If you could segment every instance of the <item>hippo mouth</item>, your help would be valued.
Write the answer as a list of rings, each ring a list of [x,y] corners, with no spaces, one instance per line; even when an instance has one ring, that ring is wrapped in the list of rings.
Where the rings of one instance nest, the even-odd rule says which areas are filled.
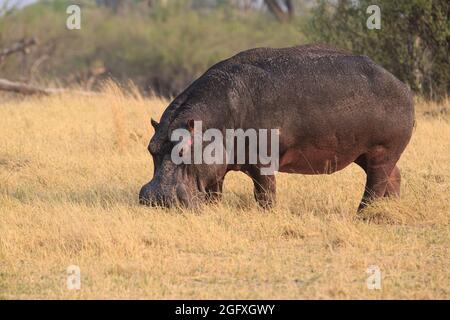
[[[162,207],[169,208],[178,206],[186,208],[190,208],[195,206],[202,202],[205,198],[206,193],[205,188],[199,179],[195,179],[198,181],[189,187],[186,183],[177,183],[175,187],[169,188],[162,188],[153,180],[142,187],[139,193],[139,204],[154,207]]]

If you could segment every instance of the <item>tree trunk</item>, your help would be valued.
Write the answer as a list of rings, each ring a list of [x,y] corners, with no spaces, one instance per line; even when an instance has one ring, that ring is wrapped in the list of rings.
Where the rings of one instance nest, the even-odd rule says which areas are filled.
[[[286,10],[283,10],[282,6],[280,6],[280,2],[276,0],[265,0],[265,4],[266,4],[270,12],[272,12],[279,21],[284,22],[289,22],[292,18],[294,10],[291,0],[286,0],[282,1],[280,0],[286,8]]]

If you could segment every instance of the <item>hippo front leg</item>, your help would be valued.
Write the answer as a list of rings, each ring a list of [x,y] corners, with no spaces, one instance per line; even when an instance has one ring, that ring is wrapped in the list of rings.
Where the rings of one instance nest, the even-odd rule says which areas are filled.
[[[262,175],[259,168],[253,168],[245,172],[252,178],[254,185],[254,194],[255,198],[258,203],[262,208],[267,209],[271,208],[275,204],[276,198],[276,180],[274,175]]]
[[[213,185],[206,188],[206,197],[207,201],[211,203],[215,203],[219,202],[222,198],[223,182],[224,181],[223,178],[219,180],[218,180],[216,184]]]

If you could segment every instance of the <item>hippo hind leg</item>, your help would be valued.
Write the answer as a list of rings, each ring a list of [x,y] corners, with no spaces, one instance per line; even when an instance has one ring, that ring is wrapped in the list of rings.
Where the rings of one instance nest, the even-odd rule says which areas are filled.
[[[366,173],[366,184],[364,193],[362,199],[358,208],[358,212],[365,208],[369,203],[378,198],[389,196],[398,196],[400,191],[400,171],[396,166],[399,156],[392,156],[386,148],[382,147],[378,147],[359,157],[355,161]]]
[[[396,197],[400,196],[400,192],[401,176],[399,168],[396,165],[389,176],[388,182],[384,196],[387,197]]]

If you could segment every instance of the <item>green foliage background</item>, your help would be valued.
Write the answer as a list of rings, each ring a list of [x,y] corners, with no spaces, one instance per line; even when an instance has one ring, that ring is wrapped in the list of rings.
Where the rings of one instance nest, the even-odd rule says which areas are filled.
[[[14,55],[0,65],[0,77],[31,82],[57,82],[64,86],[84,82],[83,75],[95,66],[104,66],[107,71],[102,77],[112,77],[123,83],[131,79],[145,92],[151,90],[164,96],[173,96],[213,64],[242,50],[260,46],[281,47],[314,42],[329,43],[370,57],[406,83],[416,92],[428,98],[439,99],[447,95],[450,90],[449,44],[450,40],[450,6],[448,0],[297,0],[293,2],[297,9],[294,19],[289,23],[280,23],[266,10],[243,10],[235,4],[240,1],[214,0],[185,0],[173,1],[153,0],[150,8],[147,0],[120,0],[128,5],[120,10],[105,5],[109,0],[41,0],[36,4],[0,16],[0,48],[26,37],[37,37],[40,43],[27,55]],[[67,17],[66,8],[73,3],[80,4],[82,11],[82,30],[67,30],[65,26]],[[365,24],[369,15],[366,10],[372,3],[381,7],[381,30],[368,30]]]
[[[367,55],[390,71],[407,84],[415,91],[429,98],[438,99],[448,94],[450,87],[450,65],[449,56],[450,34],[450,2],[446,0],[361,0],[357,1],[345,0],[334,1],[320,0],[318,6],[313,9],[312,17],[305,29],[310,41],[321,41],[352,50],[354,52]],[[378,5],[381,10],[381,30],[368,30],[366,23],[368,15],[365,10],[371,5]]]
[[[281,47],[304,43],[304,38],[297,24],[281,24],[268,14],[257,12],[244,12],[226,5],[204,10],[192,10],[187,2],[171,2],[166,6],[149,9],[145,6],[130,7],[127,11],[116,13],[104,7],[98,7],[93,1],[81,2],[82,21],[81,30],[67,30],[65,26],[67,15],[65,11],[68,1],[48,1],[27,7],[0,20],[0,48],[2,43],[10,43],[26,36],[36,36],[41,44],[24,58],[18,55],[9,58],[8,63],[0,69],[2,75],[17,79],[23,70],[27,70],[36,59],[47,51],[52,50],[51,59],[42,64],[39,74],[48,79],[59,80],[64,86],[64,79],[100,63],[106,67],[109,76],[121,81],[131,79],[146,91],[150,88],[163,95],[174,95],[213,64],[238,52],[253,47],[264,46]]]

